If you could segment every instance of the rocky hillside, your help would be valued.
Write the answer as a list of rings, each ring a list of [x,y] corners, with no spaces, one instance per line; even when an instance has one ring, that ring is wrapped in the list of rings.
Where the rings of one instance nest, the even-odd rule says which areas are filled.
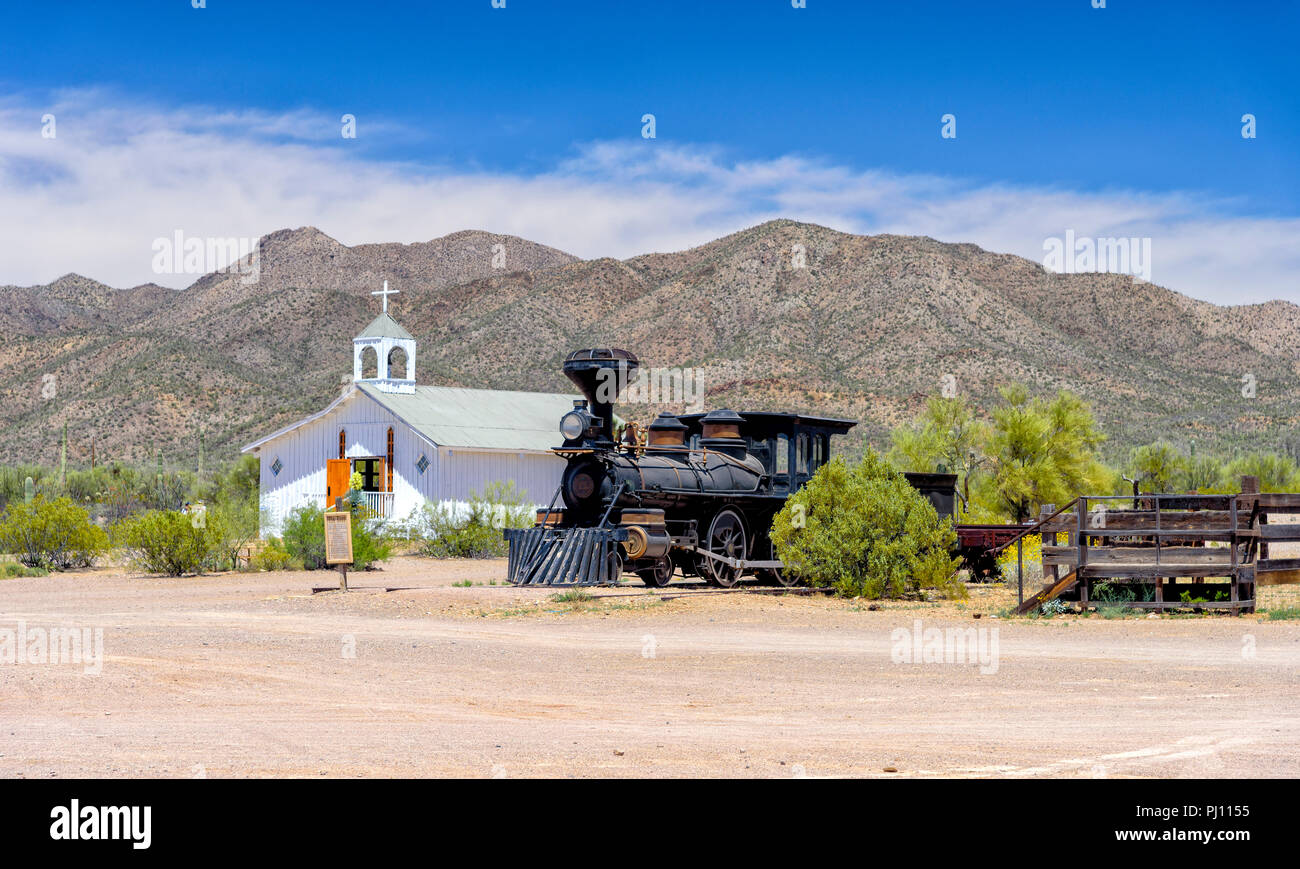
[[[587,261],[518,238],[466,231],[422,244],[345,246],[312,228],[277,232],[263,239],[260,281],[250,286],[235,274],[209,274],[181,292],[150,285],[120,291],[71,275],[41,288],[0,287],[0,316],[9,336],[0,369],[0,461],[56,461],[59,428],[68,420],[71,462],[83,463],[94,431],[100,456],[146,462],[160,449],[170,465],[191,462],[202,425],[210,457],[226,459],[254,437],[322,407],[351,375],[351,339],[378,310],[371,293],[386,279],[398,291],[390,310],[420,341],[418,379],[424,383],[569,391],[557,368],[565,352],[581,346],[614,345],[633,349],[648,366],[702,368],[709,392],[706,405],[809,411],[861,419],[855,450],[913,415],[949,374],[959,391],[987,406],[1002,385],[1020,380],[1043,392],[1068,387],[1090,398],[1111,438],[1112,453],[1162,435],[1204,451],[1273,448],[1295,441],[1300,412],[1300,308],[1285,302],[1223,308],[1118,275],[1053,275],[1029,260],[927,238],[853,235],[790,221],[772,221],[687,251]],[[648,416],[656,407],[628,407],[632,417]],[[1255,383],[1255,397],[1242,395],[1247,376]]]

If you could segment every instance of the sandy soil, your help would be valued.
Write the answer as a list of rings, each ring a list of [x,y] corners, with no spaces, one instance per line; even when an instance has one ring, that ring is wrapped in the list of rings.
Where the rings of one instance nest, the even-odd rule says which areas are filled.
[[[656,595],[637,585],[597,591],[592,601],[558,602],[548,591],[503,587],[504,562],[437,562],[399,557],[381,571],[352,575],[352,593],[312,590],[337,581],[326,573],[229,574],[183,579],[148,578],[111,570],[0,582],[0,628],[102,628],[104,657],[99,674],[75,663],[0,663],[0,775],[7,777],[126,776],[1067,776],[1300,777],[1300,621],[1247,617],[996,619],[1014,597],[1014,589],[975,586],[966,603],[869,605],[819,596],[710,592],[688,583]],[[920,627],[997,630],[995,663],[894,663],[895,630],[913,630]],[[1266,590],[1263,606],[1296,605],[1297,588]]]

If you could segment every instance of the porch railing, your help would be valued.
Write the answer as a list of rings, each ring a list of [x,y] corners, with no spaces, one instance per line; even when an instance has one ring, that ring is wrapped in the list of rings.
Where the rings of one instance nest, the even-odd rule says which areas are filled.
[[[360,492],[364,505],[375,515],[379,517],[388,517],[392,514],[394,497],[394,492]]]
[[[373,515],[386,518],[393,515],[394,493],[390,492],[359,492],[362,502],[370,511]],[[318,503],[325,503],[325,494],[321,493],[313,498],[308,498],[304,501],[314,501]],[[325,504],[326,508],[332,508],[332,504]]]

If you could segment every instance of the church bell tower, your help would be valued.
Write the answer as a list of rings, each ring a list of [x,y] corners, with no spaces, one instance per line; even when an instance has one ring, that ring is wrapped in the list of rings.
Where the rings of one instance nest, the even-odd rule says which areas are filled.
[[[400,292],[389,288],[386,280],[383,289],[370,294],[382,296],[382,311],[354,340],[354,363],[353,382],[371,384],[383,392],[413,394],[415,387],[416,340],[387,313],[388,296]],[[364,376],[369,366],[375,372],[373,377]]]

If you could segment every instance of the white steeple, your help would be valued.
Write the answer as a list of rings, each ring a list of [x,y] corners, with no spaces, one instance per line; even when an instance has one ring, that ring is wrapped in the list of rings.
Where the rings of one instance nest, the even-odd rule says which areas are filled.
[[[382,311],[354,340],[354,382],[372,384],[382,391],[396,393],[415,393],[416,340],[387,313],[388,296],[400,292],[389,288],[386,280],[383,290],[370,293],[383,297]],[[368,362],[376,368],[374,377],[363,377]],[[403,354],[406,361],[402,365]]]

